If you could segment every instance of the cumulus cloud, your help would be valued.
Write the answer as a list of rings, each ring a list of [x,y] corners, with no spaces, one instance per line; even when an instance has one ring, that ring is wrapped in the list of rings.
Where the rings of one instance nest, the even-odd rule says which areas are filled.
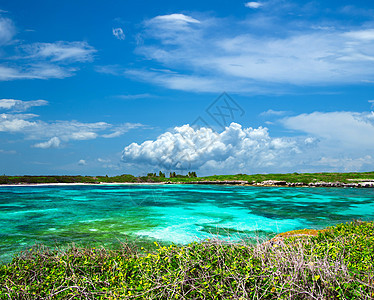
[[[26,129],[31,128],[37,125],[37,122],[27,120],[33,118],[37,115],[31,114],[20,114],[16,115],[10,114],[6,114],[2,113],[4,114],[0,114],[0,132],[8,132],[12,133],[21,132]]]
[[[34,147],[39,148],[45,149],[50,148],[57,148],[59,147],[61,142],[59,138],[58,137],[54,137],[49,140],[45,142],[35,144]]]
[[[125,147],[122,153],[122,161],[129,166],[146,167],[156,167],[166,171],[173,170],[197,170],[202,174],[237,173],[292,172],[296,170],[303,172],[338,171],[365,171],[372,170],[374,166],[373,147],[374,149],[374,114],[368,113],[344,112],[337,112],[325,113],[316,112],[309,114],[303,114],[278,120],[284,127],[295,131],[291,137],[272,137],[267,128],[243,128],[240,124],[232,123],[219,134],[208,127],[194,128],[189,125],[177,127],[160,135],[154,140],[149,140],[140,144],[133,143]]]
[[[0,99],[0,109],[10,110],[17,111],[25,111],[32,107],[39,106],[43,106],[48,104],[48,102],[44,100],[38,100],[26,101],[11,99]]]
[[[155,141],[146,141],[141,144],[133,143],[124,148],[122,155],[122,161],[126,163],[133,163],[147,165],[158,166],[165,169],[173,169],[177,170],[190,169],[232,169],[228,172],[237,172],[244,171],[249,172],[275,166],[280,167],[287,165],[288,161],[284,159],[301,152],[301,151],[295,140],[284,138],[271,138],[267,128],[260,127],[256,129],[252,128],[243,128],[240,124],[232,123],[222,133],[216,133],[210,128],[203,127],[199,129],[195,129],[188,125],[179,127],[175,127],[173,131],[162,134]]]
[[[125,36],[124,32],[122,28],[114,28],[112,29],[112,33],[117,39],[121,40],[125,40]]]
[[[246,4],[245,2],[245,7],[256,9],[262,6],[263,6],[263,4],[259,2],[247,2]]]
[[[87,165],[87,164],[86,160],[81,159],[81,160],[78,161],[78,165],[83,166]]]

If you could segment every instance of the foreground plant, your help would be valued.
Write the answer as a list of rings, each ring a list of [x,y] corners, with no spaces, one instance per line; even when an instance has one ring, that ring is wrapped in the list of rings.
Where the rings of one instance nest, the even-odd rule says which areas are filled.
[[[31,250],[15,258],[11,264],[0,266],[0,299],[7,299],[243,299],[374,299],[374,222],[361,222],[357,221],[329,228],[315,236],[288,237],[253,246],[242,243],[231,244],[216,240],[212,240],[181,246],[160,246],[156,243],[154,251],[136,250],[126,244],[118,251],[102,249],[81,249],[73,247],[63,252],[50,250],[40,247]]]

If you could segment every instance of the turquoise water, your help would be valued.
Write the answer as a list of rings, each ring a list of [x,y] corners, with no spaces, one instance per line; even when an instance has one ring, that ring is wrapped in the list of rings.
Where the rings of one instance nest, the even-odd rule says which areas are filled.
[[[142,242],[158,240],[170,243],[185,243],[213,236],[223,238],[237,239],[243,237],[270,237],[277,233],[295,229],[310,228],[320,228],[355,219],[374,220],[374,189],[304,188],[287,188],[227,186],[191,185],[76,185],[73,186],[0,186],[0,261],[9,261],[12,255],[37,243],[41,243],[51,246],[75,243],[81,245],[93,244],[108,245],[118,245],[118,241],[135,240]]]

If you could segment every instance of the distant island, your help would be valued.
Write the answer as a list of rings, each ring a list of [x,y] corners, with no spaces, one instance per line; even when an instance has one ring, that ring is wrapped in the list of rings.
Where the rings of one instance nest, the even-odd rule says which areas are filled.
[[[19,176],[10,176],[4,175],[0,176],[0,185],[50,184],[92,184],[125,183],[148,183],[171,184],[217,184],[240,185],[265,186],[306,187],[374,187],[374,172],[327,173],[299,173],[273,174],[259,174],[249,175],[245,174],[227,175],[215,175],[202,177],[198,177],[196,172],[190,172],[186,175],[181,175],[174,172],[169,173],[169,177],[164,173],[160,171],[159,173],[149,173],[145,176],[135,176],[126,174],[115,176],[71,176],[67,175],[61,176],[31,176],[27,175]]]

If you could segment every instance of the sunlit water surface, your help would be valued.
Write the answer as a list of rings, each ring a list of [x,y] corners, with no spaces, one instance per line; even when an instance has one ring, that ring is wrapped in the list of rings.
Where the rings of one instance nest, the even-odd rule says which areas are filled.
[[[169,243],[185,243],[214,236],[233,240],[251,237],[272,237],[275,233],[304,228],[323,228],[327,226],[356,219],[374,220],[374,189],[310,188],[285,188],[230,186],[183,185],[75,185],[73,186],[0,186],[0,262],[8,262],[13,254],[28,248],[36,243],[42,243],[49,246],[74,244],[83,245],[118,245],[120,241],[137,241],[142,243],[157,240]]]

